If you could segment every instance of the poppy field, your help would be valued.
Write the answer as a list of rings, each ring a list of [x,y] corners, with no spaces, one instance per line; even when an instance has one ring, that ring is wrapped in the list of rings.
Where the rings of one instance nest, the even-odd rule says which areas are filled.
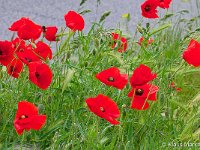
[[[145,150],[190,149],[195,150],[200,148],[200,68],[200,14],[192,18],[185,18],[185,14],[191,13],[187,9],[174,14],[170,9],[171,5],[175,5],[173,0],[143,0],[140,6],[142,21],[137,24],[134,35],[127,33],[119,28],[111,29],[103,27],[110,13],[104,13],[98,21],[92,24],[88,32],[83,32],[87,26],[84,17],[90,10],[69,10],[62,16],[65,23],[61,29],[55,26],[41,25],[25,15],[11,23],[6,32],[12,32],[13,36],[9,39],[0,41],[0,138],[0,149],[40,149],[63,150],[70,149],[97,150],[101,149],[116,150]],[[130,14],[124,14],[123,18],[127,23],[132,20]],[[84,7],[86,0],[82,0],[79,5]],[[196,1],[197,9],[200,4],[198,0]]]

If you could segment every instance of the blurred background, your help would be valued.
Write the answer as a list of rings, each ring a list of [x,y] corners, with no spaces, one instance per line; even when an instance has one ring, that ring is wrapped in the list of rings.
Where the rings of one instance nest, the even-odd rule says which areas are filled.
[[[81,12],[85,10],[90,10],[92,11],[83,15],[85,22],[85,27],[84,32],[87,32],[90,28],[93,22],[98,22],[103,13],[108,12],[106,11],[111,11],[111,13],[106,19],[104,25],[105,28],[120,28],[124,31],[124,19],[121,17],[125,14],[130,13],[130,21],[126,25],[128,26],[128,30],[129,34],[133,34],[136,27],[137,23],[141,21],[142,17],[141,16],[140,5],[146,0],[87,0],[81,7],[80,4],[81,0],[0,0],[0,40],[8,39],[12,36],[12,32],[9,31],[8,28],[13,22],[22,17],[28,17],[36,23],[41,25],[54,26],[60,27],[65,26],[64,16],[69,10],[73,10]],[[200,1],[200,0],[173,0],[170,9],[167,11],[159,8],[159,16],[162,17],[168,13],[174,13],[179,12],[187,9],[190,13],[186,12],[181,16],[184,18],[190,18],[194,17],[198,15],[200,10],[198,5],[197,1]],[[151,21],[147,19],[143,19],[143,21]]]

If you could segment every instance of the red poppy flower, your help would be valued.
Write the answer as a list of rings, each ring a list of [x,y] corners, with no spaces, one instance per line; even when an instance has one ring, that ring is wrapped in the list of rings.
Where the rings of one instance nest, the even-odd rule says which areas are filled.
[[[110,67],[112,68],[109,68],[97,74],[96,73],[96,78],[98,79],[105,84],[109,86],[112,86],[119,89],[123,89],[127,83],[128,81],[128,75],[126,74],[120,74],[120,70],[119,69],[115,67]]]
[[[22,18],[13,23],[9,29],[9,30],[13,31],[17,31],[17,33],[19,37],[20,38],[24,40],[34,39],[35,40],[39,38],[41,34],[42,30],[42,27],[38,25],[33,22],[28,18]]]
[[[183,55],[183,58],[187,63],[196,67],[200,66],[200,43],[199,43],[193,39],[192,39],[189,44],[187,49],[184,51],[182,57]]]
[[[169,6],[172,1],[173,0],[158,0],[158,6],[164,9],[167,8],[169,8]]]
[[[27,21],[29,21],[29,18],[22,17],[22,18],[16,21],[12,24],[10,28],[8,28],[9,30],[14,31],[18,31],[20,27],[24,25],[26,22]]]
[[[35,62],[40,61],[40,58],[32,51],[32,47],[31,49],[29,45],[27,48],[26,46],[26,49],[22,52],[18,52],[16,53],[18,57],[21,61],[27,65],[31,62]]]
[[[40,62],[32,62],[28,64],[29,72],[29,80],[40,88],[44,90],[48,88],[50,85],[52,81],[52,72],[48,65],[44,64]]]
[[[66,26],[70,28],[71,30],[75,31],[77,30],[82,31],[84,27],[84,21],[83,17],[74,11],[69,11],[64,17],[66,22]]]
[[[42,30],[41,26],[35,24],[31,22],[27,22],[27,23],[23,25],[23,26],[19,28],[18,33],[19,38],[26,40],[32,39],[35,40],[39,38],[41,34]]]
[[[46,115],[40,115],[39,116],[37,107],[33,104],[29,102],[25,101],[22,101],[18,103],[18,109],[16,113],[16,115],[14,121],[14,126],[19,136],[20,135],[23,133],[24,129],[25,130],[29,131],[31,129],[36,130],[40,130],[45,123],[46,121]]]
[[[38,41],[37,45],[36,43],[36,49],[35,47],[34,52],[38,54],[40,56],[46,60],[47,58],[48,57],[51,61],[52,57],[52,51],[49,46],[41,41]]]
[[[113,100],[106,96],[101,94],[98,95],[98,96],[94,98],[90,98],[86,99],[86,102],[91,112],[92,112],[98,116],[106,120],[112,124],[114,125],[121,124],[115,119],[119,118],[120,114],[120,112],[117,105]]]
[[[23,68],[23,62],[22,64],[21,60],[17,59],[14,59],[14,61],[13,59],[9,65],[7,65],[7,70],[8,74],[14,77],[14,78],[18,78],[20,73],[21,73],[21,72]]]
[[[147,39],[149,40],[145,42],[148,42],[143,44],[146,46],[152,43],[153,41],[153,39],[151,38],[149,39]],[[144,37],[141,37],[138,42],[139,45],[141,46],[144,41]]]
[[[158,18],[157,11],[158,1],[156,0],[147,0],[141,5],[142,15],[143,17],[150,18]]]
[[[128,93],[128,97],[132,98],[131,99],[131,108],[133,108],[139,110],[144,110],[148,108],[149,106],[149,102],[148,104],[147,100],[156,101],[157,98],[156,97],[158,89],[158,87],[151,84],[144,84],[146,85],[132,87],[134,88]]]
[[[115,47],[119,47],[118,50],[118,52],[122,52],[121,53],[126,51],[127,47],[127,42],[126,38],[118,36],[120,35],[116,33],[112,33],[113,41],[114,39],[114,44],[112,46],[113,50]],[[116,44],[120,43],[120,46]]]
[[[143,85],[156,78],[156,74],[151,72],[151,69],[149,67],[142,64],[140,66],[133,71],[133,75],[131,76],[130,81],[131,86],[136,86]]]
[[[13,54],[14,52],[13,46],[11,42],[7,41],[0,41],[0,64],[4,65],[2,66],[7,66],[14,58]]]
[[[56,34],[58,29],[56,29],[58,28],[54,26],[52,27],[47,27],[43,26],[42,28],[43,28],[44,37],[49,41],[56,41]]]
[[[16,39],[12,40],[12,44],[14,45],[14,51],[17,52],[23,52],[25,50],[26,46],[26,44],[24,40],[19,38],[14,38]]]

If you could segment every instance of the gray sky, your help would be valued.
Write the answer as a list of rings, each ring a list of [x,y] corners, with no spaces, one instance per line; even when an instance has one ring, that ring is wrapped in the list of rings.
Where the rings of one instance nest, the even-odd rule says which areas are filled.
[[[81,0],[0,0],[1,7],[0,8],[0,40],[5,40],[11,37],[11,32],[7,29],[13,22],[22,17],[28,17],[32,20],[38,24],[43,25],[55,25],[59,27],[65,26],[64,15],[66,13],[70,10],[75,10],[75,11],[79,9],[79,4]],[[84,15],[85,22],[85,33],[91,26],[92,22],[99,19],[101,15],[106,11],[112,11],[111,15],[107,18],[105,23],[105,27],[114,28],[118,27],[119,23],[122,22],[121,16],[126,13],[131,13],[131,20],[129,26],[131,33],[133,33],[136,25],[141,19],[140,5],[145,1],[143,0],[101,0],[101,4],[97,10],[96,4],[97,6],[96,0],[87,0],[82,10],[86,9],[90,9],[92,12]],[[192,7],[195,7],[194,0],[192,5],[188,3],[182,3],[181,0],[173,0],[173,3],[170,8],[169,12],[174,11],[178,11],[184,9],[193,9],[192,13],[195,14],[195,9]],[[167,11],[159,9],[159,14],[162,16]],[[145,20],[149,21],[148,19]]]

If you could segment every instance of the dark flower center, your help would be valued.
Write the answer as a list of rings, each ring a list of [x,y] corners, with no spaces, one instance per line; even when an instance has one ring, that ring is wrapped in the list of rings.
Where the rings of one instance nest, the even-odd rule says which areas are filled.
[[[144,93],[144,90],[142,89],[136,89],[135,94],[135,95],[140,96]]]
[[[100,110],[103,112],[105,112],[105,109],[102,107],[100,107]]]
[[[25,60],[29,62],[30,64],[31,60],[31,59],[26,57],[25,56]]]
[[[108,81],[113,82],[114,82],[114,78],[113,77],[109,77],[108,80]]]
[[[46,32],[46,27],[44,26],[42,26],[42,31],[45,32]]]
[[[21,115],[23,116],[19,116],[21,117],[18,119],[21,119],[19,120],[24,119],[29,117],[25,115]]]
[[[146,5],[144,9],[145,9],[146,12],[149,12],[151,9],[150,5]]]
[[[1,49],[0,50],[0,55],[4,54],[3,53]]]
[[[10,66],[10,70],[12,74],[15,70],[14,66]]]
[[[41,75],[37,72],[35,72],[36,79],[37,78],[41,77],[39,76]]]

